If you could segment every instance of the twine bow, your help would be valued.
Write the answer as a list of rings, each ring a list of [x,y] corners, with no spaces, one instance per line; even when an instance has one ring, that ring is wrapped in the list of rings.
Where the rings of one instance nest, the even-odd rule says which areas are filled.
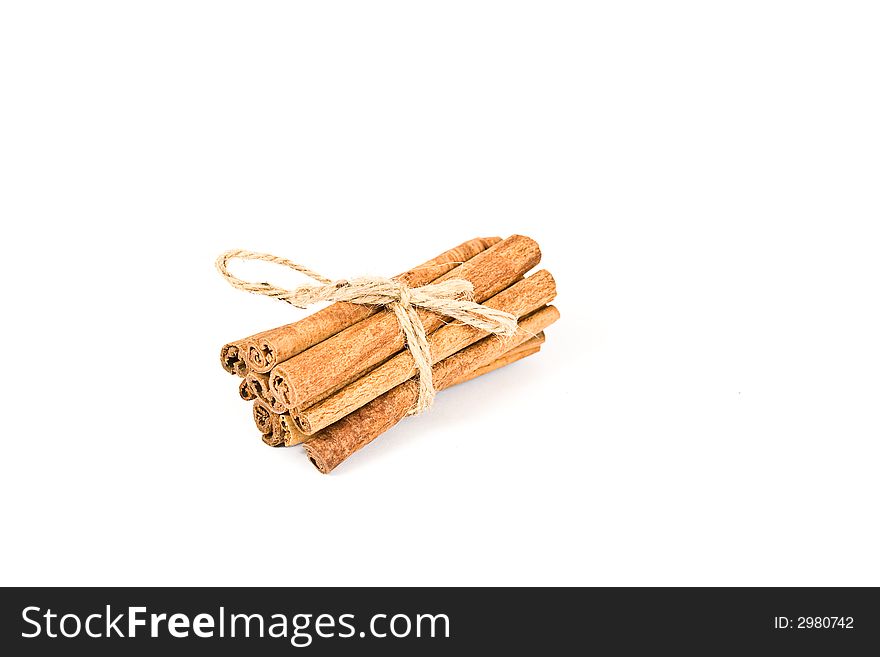
[[[416,309],[421,308],[456,320],[484,331],[502,336],[512,336],[518,324],[514,315],[478,304],[473,301],[473,286],[468,280],[450,279],[438,283],[412,288],[394,279],[378,277],[362,277],[332,281],[301,265],[273,255],[242,250],[229,250],[220,255],[215,263],[218,271],[232,286],[238,289],[275,298],[300,308],[322,301],[338,301],[368,305],[386,306],[393,311],[403,333],[417,370],[419,381],[419,397],[410,414],[420,413],[432,404],[436,392],[433,384],[431,352],[424,326]],[[320,285],[306,284],[290,290],[264,282],[248,282],[233,276],[228,269],[228,262],[233,259],[264,261],[282,265],[318,281]]]

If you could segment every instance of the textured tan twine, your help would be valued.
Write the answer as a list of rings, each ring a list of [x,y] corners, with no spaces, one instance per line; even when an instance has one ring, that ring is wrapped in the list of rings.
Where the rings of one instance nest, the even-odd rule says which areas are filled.
[[[220,255],[216,262],[217,269],[230,285],[238,289],[275,298],[301,308],[320,301],[353,303],[388,307],[393,311],[404,335],[419,377],[419,394],[417,404],[409,413],[414,414],[422,412],[432,404],[436,392],[432,381],[432,362],[430,348],[423,324],[416,309],[421,308],[456,320],[492,334],[509,337],[516,331],[517,321],[513,315],[478,304],[473,301],[473,284],[463,279],[451,279],[438,283],[412,288],[394,279],[378,277],[363,277],[333,281],[297,263],[270,254],[239,250],[229,250]],[[321,283],[317,285],[306,284],[290,290],[264,282],[251,282],[239,279],[228,271],[228,262],[233,259],[265,261],[280,265],[301,273]]]

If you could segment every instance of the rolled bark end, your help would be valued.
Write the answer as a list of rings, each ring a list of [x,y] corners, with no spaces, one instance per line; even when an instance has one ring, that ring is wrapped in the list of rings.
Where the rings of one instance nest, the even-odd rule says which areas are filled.
[[[271,447],[280,447],[284,446],[283,441],[277,436],[271,432],[270,433],[262,435],[262,441],[267,445]]]
[[[265,405],[258,401],[254,403],[253,412],[253,417],[259,431],[263,434],[272,434],[272,411],[268,409]]]
[[[281,430],[281,436],[282,440],[286,446],[291,446],[293,443],[293,438],[291,434],[289,422],[289,416],[283,414],[279,419],[280,426]]]
[[[284,413],[287,409],[276,397],[273,393],[269,384],[269,379],[267,375],[254,372],[249,372],[245,378],[245,380],[252,394],[258,399],[265,403],[274,413],[279,414]]]
[[[252,401],[256,398],[256,394],[253,392],[246,379],[242,379],[241,383],[239,385],[239,394],[242,399],[246,401]]]
[[[230,343],[223,346],[220,353],[220,359],[223,369],[231,374],[242,377],[246,375],[248,369],[239,345],[234,343]]]
[[[281,438],[285,446],[294,446],[305,443],[309,438],[296,427],[294,421],[288,413],[279,415],[279,423]]]
[[[306,454],[310,461],[317,470],[323,474],[327,474],[332,470],[332,466],[328,466],[324,461],[319,454],[315,453],[310,449],[308,443],[305,447]]]
[[[262,398],[265,392],[261,381],[252,371],[244,378],[253,394],[260,398]]]
[[[297,428],[302,432],[307,435],[313,433],[311,430],[311,426],[307,418],[298,413],[294,414],[291,414],[294,422]]]
[[[262,339],[255,342],[248,343],[245,356],[246,363],[250,369],[256,372],[263,373],[269,372],[273,368],[277,362],[276,354],[271,344],[266,339]]]
[[[283,376],[276,374],[270,377],[270,388],[276,399],[287,408],[292,408],[290,386]]]

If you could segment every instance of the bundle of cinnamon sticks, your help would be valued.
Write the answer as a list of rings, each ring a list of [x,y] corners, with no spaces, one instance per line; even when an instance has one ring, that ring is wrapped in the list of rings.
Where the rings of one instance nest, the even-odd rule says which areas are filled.
[[[275,447],[303,446],[308,457],[318,470],[325,474],[408,415],[420,397],[415,362],[394,312],[389,309],[360,303],[337,302],[303,319],[222,346],[220,358],[224,370],[242,378],[238,388],[241,399],[252,402],[254,420],[265,444]],[[515,316],[518,328],[511,337],[501,337],[423,309],[416,310],[427,337],[434,389],[440,391],[538,353],[545,338],[543,331],[560,316],[556,308],[549,303],[556,297],[556,283],[548,271],[540,270],[525,276],[541,259],[539,245],[529,237],[515,235],[503,240],[497,237],[472,239],[394,278],[411,289],[452,279],[468,281],[473,287],[473,302]]]

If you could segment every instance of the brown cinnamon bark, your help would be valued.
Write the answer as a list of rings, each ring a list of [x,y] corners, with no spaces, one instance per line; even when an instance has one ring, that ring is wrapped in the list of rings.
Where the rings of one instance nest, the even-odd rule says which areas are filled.
[[[246,379],[242,379],[239,385],[239,395],[243,400],[248,401],[252,401],[257,398],[255,394],[249,386]]]
[[[256,426],[261,435],[264,443],[273,447],[283,447],[297,445],[302,443],[309,439],[294,426],[292,420],[288,414],[278,414],[271,410],[265,402],[258,400],[253,404],[253,415]]]
[[[271,410],[277,414],[283,413],[287,410],[274,396],[269,389],[268,380],[268,375],[250,372],[245,376],[244,380],[248,388],[255,398],[260,400]]]
[[[453,385],[467,381],[505,366],[538,352],[544,339],[543,332],[488,364],[482,366],[477,370],[470,372],[463,378],[456,381]],[[289,413],[283,413],[278,416],[280,427],[280,437],[284,445],[288,447],[298,445],[309,441],[312,437],[302,432],[295,424],[293,419]]]
[[[261,437],[262,441],[267,445],[271,447],[283,447],[285,446],[282,438],[275,432],[272,432],[267,434],[263,434]]]
[[[248,370],[244,357],[244,340],[239,342],[229,343],[222,347],[220,353],[220,360],[222,368],[229,373],[240,377],[244,377]]]
[[[404,350],[383,364],[321,401],[305,409],[291,412],[298,428],[306,434],[310,435],[330,425],[415,375],[416,371],[413,358],[409,350]],[[526,315],[551,302],[556,297],[556,285],[552,276],[547,270],[542,270],[522,280],[483,302],[485,306],[510,313],[518,318]],[[463,324],[450,324],[437,329],[428,339],[432,362],[438,362],[489,334],[485,331]]]
[[[288,413],[284,413],[279,416],[279,434],[285,446],[289,447],[301,444],[309,440],[310,437],[301,432],[295,425],[291,417]]]
[[[359,374],[368,370],[403,349],[405,340],[393,312],[383,310],[375,315],[334,335],[275,367],[271,372],[270,385],[273,393],[288,409],[297,410],[313,405],[320,395],[340,389]],[[525,236],[514,235],[500,242],[436,280],[441,281],[453,278],[465,279],[473,284],[475,301],[481,302],[507,288],[540,261],[540,249],[535,241]],[[434,313],[418,310],[426,333],[430,334],[446,322],[446,318]]]
[[[410,380],[389,391],[330,426],[315,434],[305,447],[308,457],[318,470],[325,474],[331,471],[344,460],[404,418],[418,398],[418,382]],[[558,310],[552,306],[547,306],[522,319],[515,335],[508,340],[503,341],[493,336],[486,337],[433,366],[434,386],[439,390],[446,388],[472,371],[498,358],[508,351],[536,335],[559,318]]]
[[[273,432],[273,427],[277,420],[278,414],[274,413],[265,403],[260,400],[256,400],[253,404],[253,417],[257,428],[261,434],[269,434]]]
[[[254,335],[241,341],[243,348],[242,357],[250,370],[257,373],[267,373],[278,364],[300,353],[306,349],[377,312],[379,308],[368,305],[338,302],[299,321]],[[500,241],[499,237],[488,237],[469,240],[410,270],[393,277],[411,287],[418,287],[427,284]]]
[[[544,341],[544,333],[542,332],[535,336],[518,347],[511,350],[499,358],[468,373],[461,378],[455,381],[450,387],[472,380],[500,368],[518,361],[524,358],[539,352]]]

